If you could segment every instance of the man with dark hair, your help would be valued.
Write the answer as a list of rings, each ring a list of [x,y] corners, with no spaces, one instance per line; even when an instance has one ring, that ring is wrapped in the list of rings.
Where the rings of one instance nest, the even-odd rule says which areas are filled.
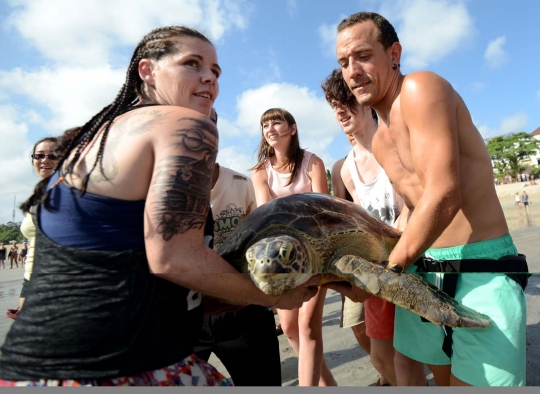
[[[408,221],[400,240],[390,255],[387,267],[397,272],[426,272],[425,276],[459,302],[491,317],[494,326],[481,330],[440,328],[397,306],[394,340],[398,384],[418,385],[423,383],[413,380],[417,375],[403,369],[407,357],[431,365],[437,385],[525,385],[525,344],[526,310],[523,289],[526,284],[526,275],[511,276],[510,272],[527,272],[526,263],[518,254],[509,232],[493,183],[493,169],[486,147],[463,100],[447,81],[434,73],[425,71],[402,75],[400,69],[402,48],[391,24],[380,15],[372,13],[358,13],[342,21],[338,26],[337,57],[345,81],[360,104],[373,107],[379,116],[380,123],[372,142],[373,153],[409,209]],[[354,298],[358,291],[341,286],[344,292]],[[444,275],[451,270],[474,273]],[[440,264],[431,264],[427,258],[438,260]]]
[[[372,108],[360,106],[343,79],[341,70],[337,69],[332,72],[321,86],[325,94],[326,99],[333,109],[336,119],[347,136],[352,136],[355,142],[339,173],[332,177],[333,183],[335,178],[341,179],[356,204],[360,205],[374,216],[392,226],[401,212],[402,200],[395,192],[386,174],[374,157],[371,148],[371,142],[377,130],[377,119]],[[364,302],[364,309],[361,303],[355,303],[342,295],[342,327],[351,327],[359,343],[365,343],[363,335],[368,335],[370,346],[369,352],[373,366],[383,376],[376,385],[396,385],[394,366],[394,357],[393,338],[395,305],[376,297],[371,297]],[[362,319],[362,311],[365,315],[365,325]]]

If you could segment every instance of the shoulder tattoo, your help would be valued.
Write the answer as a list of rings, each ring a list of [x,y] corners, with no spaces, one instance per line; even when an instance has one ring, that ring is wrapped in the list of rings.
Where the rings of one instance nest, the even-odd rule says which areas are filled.
[[[106,143],[102,160],[99,166],[99,171],[91,173],[91,182],[97,183],[114,180],[118,173],[119,169],[115,154],[119,146],[121,146],[126,137],[131,137],[143,134],[149,131],[155,130],[155,127],[160,125],[170,114],[157,110],[145,111],[137,111],[127,118],[116,124],[117,130],[111,138]]]

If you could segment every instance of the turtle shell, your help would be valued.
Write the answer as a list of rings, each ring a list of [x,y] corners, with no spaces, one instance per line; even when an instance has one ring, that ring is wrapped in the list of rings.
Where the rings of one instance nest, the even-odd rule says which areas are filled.
[[[262,205],[250,213],[231,233],[218,250],[219,254],[240,272],[247,272],[247,263],[245,257],[246,250],[255,242],[262,238],[275,235],[289,235],[294,236],[299,233],[303,233],[313,238],[321,239],[337,233],[355,231],[368,233],[377,238],[398,238],[401,233],[373,216],[366,210],[355,204],[346,200],[324,194],[314,193],[301,193],[279,198]]]

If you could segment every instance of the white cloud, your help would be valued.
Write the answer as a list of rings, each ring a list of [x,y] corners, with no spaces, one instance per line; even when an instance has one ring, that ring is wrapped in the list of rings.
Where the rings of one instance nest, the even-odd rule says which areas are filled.
[[[510,117],[506,118],[501,121],[499,129],[501,134],[514,133],[523,131],[527,125],[528,121],[528,117],[525,113],[521,113]]]
[[[25,95],[32,101],[48,109],[50,116],[45,120],[38,114],[33,115],[33,120],[41,123],[54,134],[60,134],[64,129],[84,124],[94,114],[113,101],[125,78],[125,70],[115,70],[108,66],[88,68],[82,67],[61,67],[46,67],[34,72],[29,72],[18,69],[7,72],[0,72],[0,88],[14,95]]]
[[[519,132],[524,131],[527,126],[529,118],[527,114],[523,113],[520,113],[504,118],[499,124],[497,128],[493,129],[486,125],[478,122],[474,119],[473,120],[475,124],[483,138],[489,138],[493,137],[500,136],[510,133],[515,133]]]
[[[496,68],[500,67],[508,62],[508,57],[503,47],[506,41],[506,36],[500,36],[495,39],[490,41],[488,45],[484,54],[484,58],[486,62],[490,68]]]
[[[219,128],[220,141],[231,138],[237,138],[243,136],[243,131],[237,126],[232,122],[225,118],[221,117],[218,112],[218,130]]]
[[[322,50],[324,55],[335,58],[336,56],[337,27],[338,23],[333,24],[323,24],[319,27],[318,32],[321,39],[321,44]]]
[[[396,29],[403,49],[402,65],[407,68],[416,70],[425,68],[430,64],[439,61],[462,46],[466,45],[474,33],[473,20],[467,8],[465,1],[433,0],[386,0],[380,8],[380,13],[385,16]]]
[[[3,169],[1,177],[0,198],[0,223],[5,223],[11,220],[13,208],[13,201],[16,194],[17,197],[17,206],[29,196],[39,177],[33,173],[30,156],[33,144],[28,139],[28,126],[18,118],[15,108],[5,105],[0,107],[0,138],[2,142],[0,145],[0,155]],[[16,221],[22,220],[22,212],[16,207]]]
[[[255,164],[252,161],[251,151],[249,155],[244,152],[239,152],[238,146],[230,146],[222,148],[220,147],[217,159],[217,162],[221,165],[229,168],[244,174],[249,177],[251,177],[251,171],[248,170]]]
[[[301,147],[317,154],[325,163],[326,167],[331,167],[335,159],[328,152],[328,147],[335,137],[342,134],[341,129],[334,118],[332,111],[324,98],[318,96],[307,88],[287,83],[273,83],[264,85],[259,88],[245,91],[237,99],[237,111],[238,115],[236,121],[229,121],[220,117],[218,121],[218,127],[220,131],[220,143],[218,161],[235,170],[249,174],[245,170],[255,165],[256,157],[252,156],[253,150],[257,147],[261,137],[260,124],[260,118],[263,113],[270,108],[278,107],[285,108],[294,116],[298,126]]]
[[[245,29],[252,6],[245,0],[160,0],[158,4],[153,0],[78,1],[66,0],[15,0],[11,2],[17,8],[8,19],[9,25],[15,27],[23,37],[28,40],[48,59],[62,63],[95,66],[108,61],[111,48],[126,45],[132,47],[150,30],[156,27],[177,24],[183,24],[198,28],[215,40],[220,40],[228,29]]]

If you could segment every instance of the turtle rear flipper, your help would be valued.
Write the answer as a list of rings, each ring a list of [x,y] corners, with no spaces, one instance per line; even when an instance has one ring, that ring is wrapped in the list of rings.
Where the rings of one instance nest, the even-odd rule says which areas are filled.
[[[451,327],[474,328],[486,328],[492,326],[492,321],[489,317],[461,304],[439,289],[421,276],[408,273],[397,273],[385,269],[382,265],[373,263],[359,257],[350,255],[345,255],[332,261],[328,266],[327,271],[340,277],[357,287],[371,294],[417,314],[422,317],[439,326],[444,325]]]

